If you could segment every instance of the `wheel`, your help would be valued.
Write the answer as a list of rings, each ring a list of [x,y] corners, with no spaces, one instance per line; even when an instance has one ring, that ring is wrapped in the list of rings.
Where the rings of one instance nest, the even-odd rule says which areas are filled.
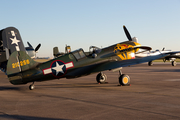
[[[107,76],[105,74],[101,73],[99,73],[96,77],[96,81],[99,83],[105,83],[107,79]]]
[[[126,86],[130,85],[130,77],[127,75],[126,74],[122,74],[119,78],[119,81],[120,85]]]
[[[34,84],[31,84],[29,87],[30,90],[33,90],[35,88]]]
[[[176,66],[177,64],[177,62],[176,61],[172,61],[172,66]]]
[[[153,64],[153,62],[151,61],[147,63],[149,64],[147,65],[152,66]]]

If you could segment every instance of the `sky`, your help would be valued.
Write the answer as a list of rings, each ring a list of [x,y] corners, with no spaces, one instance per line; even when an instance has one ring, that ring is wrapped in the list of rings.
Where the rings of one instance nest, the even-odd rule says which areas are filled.
[[[37,56],[42,57],[53,57],[53,47],[59,47],[59,51],[64,52],[66,45],[70,45],[72,50],[82,48],[86,51],[88,51],[90,46],[93,45],[101,48],[110,46],[111,45],[122,42],[127,40],[126,36],[123,30],[123,25],[125,25],[130,33],[132,37],[137,37],[140,44],[144,46],[150,46],[153,50],[160,49],[160,50],[164,47],[169,50],[180,50],[180,0],[1,0],[0,9],[0,28],[3,29],[9,27],[13,27],[17,28],[20,32],[25,47],[27,47],[27,41],[31,43],[34,48],[40,43],[42,45],[37,54]]]

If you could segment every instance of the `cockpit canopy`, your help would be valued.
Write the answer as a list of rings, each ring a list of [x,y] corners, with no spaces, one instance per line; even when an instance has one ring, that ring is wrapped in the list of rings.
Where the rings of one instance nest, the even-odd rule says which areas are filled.
[[[72,53],[77,60],[79,60],[85,58],[86,56],[82,48],[79,49],[72,52]]]
[[[97,54],[101,52],[101,49],[95,46],[90,46],[89,49],[89,53],[87,52],[85,53],[82,48],[76,50],[71,52],[71,54],[77,59],[75,60],[80,60],[86,58],[87,56],[86,55],[94,57],[93,58],[97,57]]]

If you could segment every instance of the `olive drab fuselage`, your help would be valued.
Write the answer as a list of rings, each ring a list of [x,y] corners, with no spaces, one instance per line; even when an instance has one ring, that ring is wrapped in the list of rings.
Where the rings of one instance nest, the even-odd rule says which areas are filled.
[[[29,57],[25,59],[21,56],[18,57],[20,58],[16,61],[11,63],[12,71],[15,71],[12,69],[19,68],[23,68],[27,66],[33,62],[33,65],[28,67],[29,69],[18,72],[11,74],[8,75],[11,83],[14,84],[25,84],[29,82],[40,81],[63,78],[74,78],[91,74],[97,72],[103,71],[109,69],[105,66],[102,65],[110,61],[120,61],[130,59],[134,59],[136,55],[134,55],[137,50],[138,49],[132,49],[136,46],[141,46],[141,45],[135,42],[129,41],[126,42],[119,43],[103,49],[100,49],[99,52],[86,52],[86,53],[81,49],[74,51],[59,57],[51,60],[44,63],[40,63],[35,65],[34,61],[29,58]],[[93,57],[93,54],[96,54],[96,57]]]

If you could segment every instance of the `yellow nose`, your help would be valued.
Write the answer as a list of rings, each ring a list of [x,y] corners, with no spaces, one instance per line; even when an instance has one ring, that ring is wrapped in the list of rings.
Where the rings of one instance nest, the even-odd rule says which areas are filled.
[[[136,42],[133,43],[137,46],[141,46],[142,45]]]

